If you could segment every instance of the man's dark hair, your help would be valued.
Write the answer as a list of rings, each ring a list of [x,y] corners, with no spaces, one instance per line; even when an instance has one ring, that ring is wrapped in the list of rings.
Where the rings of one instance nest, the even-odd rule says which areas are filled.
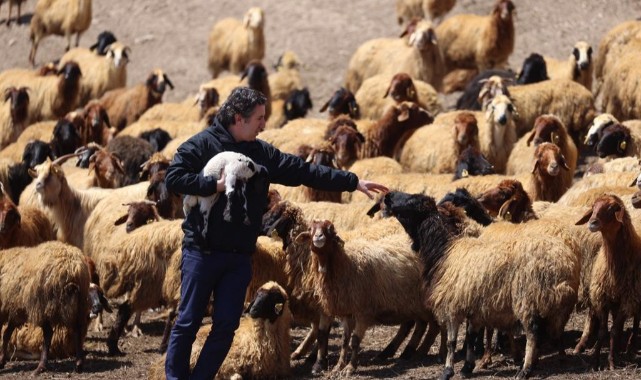
[[[257,105],[265,105],[267,100],[265,96],[259,91],[246,87],[236,87],[231,93],[227,99],[222,105],[217,113],[217,118],[223,127],[227,128],[235,122],[234,118],[236,114],[240,114],[244,119],[248,119]]]

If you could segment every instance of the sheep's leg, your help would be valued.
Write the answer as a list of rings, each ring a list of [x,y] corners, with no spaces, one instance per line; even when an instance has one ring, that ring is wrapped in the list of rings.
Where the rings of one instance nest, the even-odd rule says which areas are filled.
[[[244,181],[241,188],[241,192],[244,204],[243,203],[244,216],[245,214],[244,223],[246,225],[250,225],[251,222],[248,216],[248,204],[246,195],[245,190],[245,185]]]
[[[584,351],[588,341],[589,337],[596,331],[597,327],[598,319],[596,318],[590,313],[586,319],[584,325],[581,337],[579,341],[575,347],[573,351],[574,354],[578,354]]]
[[[623,313],[617,308],[617,309],[612,310],[613,322],[611,330],[610,341],[610,349],[608,357],[610,371],[615,369],[615,362],[618,361],[618,357],[620,345],[620,341],[622,333],[625,320],[625,314]]]
[[[79,41],[81,36],[81,32],[78,32],[76,35],[75,47],[78,47],[79,45]]]
[[[423,355],[428,355],[431,347],[433,345],[436,338],[439,332],[443,335],[445,330],[441,328],[435,320],[432,319],[428,321],[427,328],[427,332],[424,337],[423,341],[417,349],[417,351]],[[443,353],[445,352],[445,348],[443,348]]]
[[[144,335],[141,329],[140,330],[141,318],[141,312],[136,312],[134,316],[134,320],[132,324],[131,330],[129,331],[128,336],[135,337],[140,337]]]
[[[76,360],[75,371],[78,373],[82,372],[84,361],[83,336],[82,332],[84,327],[86,327],[86,322],[83,322],[82,319],[85,316],[80,315],[73,332],[74,337],[74,345],[76,353]]]
[[[599,327],[599,331],[598,336],[591,355],[592,365],[594,370],[598,370],[599,366],[599,359],[601,348],[607,337],[608,329],[607,331],[608,312],[602,314],[598,319]]]
[[[486,326],[485,331],[485,342],[486,346],[485,351],[481,360],[478,366],[481,369],[487,369],[492,363],[493,346],[492,344],[494,332],[494,329]]]
[[[426,322],[418,320],[420,321],[416,321],[414,331],[410,340],[404,350],[400,356],[400,358],[405,360],[410,359],[414,355],[422,337],[424,334],[427,327]]]
[[[6,21],[6,25],[9,26],[10,26],[12,11],[13,5],[11,1],[9,1],[9,12],[8,17]]]
[[[447,354],[445,366],[444,370],[441,376],[441,380],[449,380],[454,374],[453,365],[454,367],[454,358],[456,349],[456,345],[458,333],[459,324],[452,321],[447,321]]]
[[[526,332],[526,349],[524,361],[522,368],[517,375],[517,378],[521,379],[525,379],[530,375],[532,370],[532,366],[536,352],[537,346],[537,338],[533,330],[529,328]]]
[[[347,354],[349,346],[349,342],[350,338],[353,328],[353,320],[350,318],[342,318],[341,322],[343,330],[342,337],[342,343],[338,361],[332,372],[338,372],[344,368],[347,364]]]
[[[168,344],[168,340],[170,335],[171,330],[173,326],[174,320],[176,316],[176,311],[175,309],[171,309],[168,316],[166,321],[162,339],[159,350],[161,354],[162,353],[166,352]]]
[[[7,347],[11,337],[15,329],[15,325],[13,323],[9,322],[2,336],[2,351],[0,354],[0,369],[4,368],[7,360]],[[3,323],[0,326],[1,327]]]
[[[41,326],[43,334],[43,344],[40,361],[38,366],[34,372],[34,375],[37,375],[45,371],[47,366],[49,352],[53,335],[53,330],[49,322],[47,321]]]
[[[478,330],[474,327],[472,323],[468,323],[468,327],[466,333],[466,339],[468,343],[466,351],[466,355],[464,364],[461,370],[461,377],[470,377],[475,367],[475,358],[474,342],[476,341],[479,334]]]
[[[70,32],[66,32],[65,36],[67,40],[67,45],[65,49],[65,51],[69,51],[71,46],[72,33]]]
[[[23,3],[19,2],[18,3],[18,10],[16,22],[19,26],[20,25],[21,13],[21,4]]]
[[[356,370],[358,366],[358,356],[360,349],[360,345],[364,337],[366,330],[368,326],[361,321],[356,319],[356,325],[351,337],[351,343],[350,347],[352,351],[351,355],[350,362],[344,370],[345,375],[352,375]]]
[[[290,356],[291,360],[297,360],[303,357],[309,351],[312,344],[317,338],[318,330],[318,322],[313,322],[310,330],[307,334],[303,340],[295,350]]]
[[[318,327],[318,333],[317,344],[318,348],[316,357],[316,361],[312,368],[312,375],[319,375],[322,371],[327,370],[328,363],[327,362],[327,350],[328,346],[329,334],[331,326],[332,318],[321,314],[321,316]]]
[[[376,356],[375,360],[381,361],[389,358],[393,356],[396,352],[402,343],[409,334],[411,330],[415,323],[414,321],[407,321],[400,325],[399,329],[397,330],[396,334],[393,338],[383,350]]]
[[[29,62],[34,68],[35,66],[35,60],[36,52],[38,47],[39,41],[39,37],[35,36],[34,35],[32,42],[32,44],[29,56]]]
[[[634,360],[636,356],[637,348],[637,338],[639,326],[640,319],[638,313],[634,317],[631,334],[628,341],[626,349],[626,355],[629,360]]]
[[[112,356],[117,355],[122,355],[122,353],[118,347],[118,341],[121,336],[128,321],[131,315],[131,306],[126,302],[119,306],[116,321],[111,330],[107,339],[108,354]]]

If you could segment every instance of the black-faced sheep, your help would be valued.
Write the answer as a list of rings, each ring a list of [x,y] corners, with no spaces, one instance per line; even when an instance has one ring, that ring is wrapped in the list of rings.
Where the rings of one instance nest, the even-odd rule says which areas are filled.
[[[109,31],[104,31],[99,33],[97,37],[96,43],[95,43],[89,47],[89,50],[94,51],[98,55],[105,55],[107,51],[107,47],[113,43],[117,41],[117,39],[113,33]]]
[[[590,286],[590,301],[591,313],[598,321],[600,327],[597,341],[592,354],[593,367],[598,368],[600,350],[607,337],[608,314],[612,314],[613,319],[608,360],[610,369],[614,369],[624,323],[627,317],[638,315],[641,304],[641,286],[637,280],[641,267],[641,239],[632,224],[629,214],[620,198],[613,195],[604,195],[597,199],[591,209],[576,223],[578,225],[588,223],[588,227],[591,232],[602,232],[603,246],[598,254],[592,270],[592,278]]]
[[[356,101],[352,92],[342,87],[335,91],[331,98],[322,106],[319,112],[323,112],[328,111],[329,118],[333,119],[342,114],[348,115],[353,119],[360,119],[360,108]]]
[[[438,45],[436,35],[430,21],[420,20],[409,25],[401,36],[408,34],[410,39],[398,38],[384,38],[371,40],[364,43],[357,49],[350,60],[346,75],[346,88],[355,93],[361,86],[364,80],[378,74],[384,74],[393,75],[399,72],[405,72],[414,79],[423,81],[433,86],[437,91],[441,90],[445,69],[439,41]]]
[[[472,146],[470,146],[461,152],[457,159],[455,167],[453,180],[457,180],[462,178],[466,178],[470,176],[495,174],[494,166],[490,163],[480,151],[480,150]]]
[[[241,214],[244,218],[243,222],[248,226],[250,222],[246,211],[245,186],[247,181],[256,174],[264,170],[262,166],[255,163],[248,157],[242,154],[231,151],[226,151],[217,154],[209,160],[201,172],[203,177],[212,177],[218,180],[222,177],[223,173],[225,178],[225,189],[226,203],[223,215],[225,221],[230,222],[232,217],[231,212],[235,199],[239,197],[243,200],[243,211]],[[202,234],[205,239],[208,231],[209,214],[214,204],[218,201],[220,194],[216,193],[207,197],[192,195],[185,195],[183,202],[183,211],[185,215],[189,214],[192,208],[198,205],[198,209],[203,218],[203,223]]]
[[[594,65],[592,59],[592,48],[586,41],[578,41],[573,48],[572,53],[568,59],[564,61],[559,61],[555,59],[547,57],[545,59],[547,68],[547,72],[550,79],[567,79],[575,81],[581,84],[591,91],[592,87],[592,80]]]
[[[448,72],[458,68],[483,70],[498,67],[505,65],[514,48],[515,35],[513,19],[514,5],[510,0],[498,0],[489,16],[467,15],[458,15],[448,18],[436,28],[436,35],[443,54],[444,61]]]
[[[519,377],[526,377],[531,373],[541,335],[540,328],[545,324],[547,335],[555,340],[559,339],[576,301],[579,282],[580,261],[572,251],[559,240],[548,237],[539,238],[531,237],[526,241],[520,238],[487,240],[481,241],[475,238],[452,238],[438,213],[434,200],[428,196],[390,192],[384,196],[384,204],[389,213],[398,219],[414,242],[424,266],[422,277],[426,293],[426,302],[432,306],[437,319],[447,325],[448,341],[448,354],[442,378],[449,379],[454,375],[453,366],[455,348],[459,325],[467,318],[468,322],[468,337],[473,340],[481,326],[510,330],[518,320],[522,323],[526,336],[526,355]],[[474,353],[469,343],[462,374],[469,375],[474,368]],[[460,281],[466,281],[462,287]]]
[[[224,70],[229,70],[234,73],[241,73],[252,59],[263,60],[265,51],[264,26],[264,13],[262,9],[255,7],[249,9],[245,15],[243,21],[231,18],[227,18],[220,21],[213,27],[209,35],[208,46],[208,66],[213,78],[216,78]]]
[[[82,145],[82,140],[74,124],[66,119],[60,119],[56,125],[53,132],[52,138],[49,144],[55,157],[61,157],[61,156],[73,153]]]
[[[160,128],[157,128],[152,130],[143,132],[138,137],[149,142],[153,148],[156,153],[162,151],[172,138],[166,131]]]
[[[0,103],[0,151],[9,144],[15,141],[20,134],[26,128],[28,120],[29,95],[28,93],[29,89],[25,87],[18,88],[10,87],[4,91],[2,103]]]
[[[132,87],[112,90],[108,91],[100,98],[99,102],[107,111],[111,124],[119,131],[128,125],[138,120],[143,113],[154,105],[162,102],[162,97],[167,86],[173,89],[174,85],[162,70],[156,69],[150,74],[145,82]]]
[[[27,322],[42,329],[44,340],[39,364],[35,371],[35,375],[46,370],[54,327],[66,327],[75,334],[74,338],[76,354],[76,371],[81,371],[84,360],[83,342],[89,313],[88,296],[90,276],[83,254],[79,249],[60,242],[42,243],[36,247],[23,247],[7,249],[0,257],[0,274],[3,280],[0,290],[3,302],[0,306],[0,324],[8,323],[3,336],[3,350],[0,360],[0,366],[4,367],[9,357],[7,350],[8,341],[14,329]]]
[[[638,157],[641,152],[641,128],[637,125],[626,126],[622,124],[615,123],[606,126],[598,132],[601,136],[595,148],[597,155],[602,158],[611,156],[618,157],[625,157],[627,156]]]
[[[35,66],[35,56],[40,41],[48,35],[56,35],[65,36],[67,40],[66,50],[68,51],[71,45],[71,40],[72,34],[76,34],[75,46],[79,46],[79,41],[81,34],[89,28],[92,18],[92,0],[38,0],[35,9],[34,14],[31,20],[30,29],[31,50],[29,56],[29,62]]]
[[[241,379],[245,378],[258,379],[285,378],[290,374],[290,336],[289,331],[292,318],[287,294],[283,288],[275,282],[268,282],[259,288],[255,296],[247,309],[248,315],[241,317],[240,325],[236,332],[229,352],[217,374],[217,378]],[[211,324],[201,327],[192,346],[190,362],[190,367],[194,367],[205,341],[211,330]],[[165,355],[152,365],[149,371],[149,380],[155,380],[165,379]]]
[[[139,173],[143,164],[148,161],[155,151],[152,145],[143,139],[130,136],[118,136],[109,142],[106,149],[114,154],[121,159],[123,168],[125,169],[125,179],[122,184],[124,186],[137,183],[140,181]]]

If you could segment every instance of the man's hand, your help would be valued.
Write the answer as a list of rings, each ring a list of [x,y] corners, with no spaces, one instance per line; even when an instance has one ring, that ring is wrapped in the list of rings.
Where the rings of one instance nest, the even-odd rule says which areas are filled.
[[[371,192],[376,193],[382,192],[384,193],[389,192],[389,189],[384,185],[369,181],[365,180],[359,180],[358,187],[357,185],[357,190],[361,191],[371,199],[374,199],[374,195]]]
[[[220,179],[217,182],[217,191],[218,193],[226,191],[225,190],[225,174],[222,170]]]

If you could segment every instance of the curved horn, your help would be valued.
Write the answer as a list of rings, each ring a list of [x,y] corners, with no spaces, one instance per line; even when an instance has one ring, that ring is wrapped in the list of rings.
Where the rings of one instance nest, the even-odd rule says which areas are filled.
[[[146,199],[142,201],[145,204],[147,204],[155,206],[157,205],[157,202]]]
[[[55,159],[52,163],[52,165],[61,165],[69,159],[75,157],[77,157],[81,155],[81,153],[71,153],[59,157]]]

